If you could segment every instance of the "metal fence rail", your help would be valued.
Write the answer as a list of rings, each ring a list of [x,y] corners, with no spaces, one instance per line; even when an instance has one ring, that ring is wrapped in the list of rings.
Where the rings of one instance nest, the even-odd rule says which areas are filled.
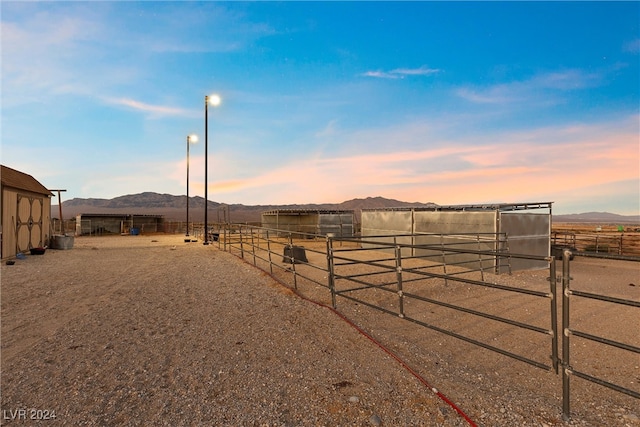
[[[327,281],[318,280],[317,275],[302,273],[296,266],[302,263],[313,270],[324,272],[325,276],[327,271],[325,251],[311,248],[304,248],[305,256],[307,252],[322,255],[323,264],[316,264],[305,259],[301,260],[296,257],[295,250],[300,247],[296,244],[300,239],[304,241],[315,240],[323,241],[325,237],[312,234],[296,232],[285,232],[281,230],[245,225],[238,225],[232,230],[227,228],[219,241],[219,245],[223,245],[226,250],[239,252],[241,258],[251,262],[257,267],[268,270],[270,274],[274,274],[274,269],[292,273],[292,284],[294,289],[298,289],[298,282],[300,278],[304,279],[309,283],[317,284],[324,287],[328,287]]]
[[[549,356],[557,370],[557,318],[555,300],[555,283],[552,283],[548,292],[516,288],[485,281],[484,276],[472,273],[485,273],[481,263],[479,269],[451,269],[469,264],[468,260],[448,262],[448,256],[454,257],[462,253],[476,255],[490,259],[496,259],[496,252],[460,248],[446,245],[415,245],[398,243],[396,236],[391,243],[368,238],[359,240],[366,249],[351,248],[347,249],[334,248],[333,243],[344,240],[353,241],[355,239],[329,238],[329,256],[333,261],[330,266],[330,286],[334,308],[336,308],[336,297],[342,297],[385,313],[393,315],[431,329],[524,362],[539,368],[548,370],[552,367],[523,355],[491,345],[478,339],[461,334],[420,319],[405,310],[405,306],[411,301],[418,301],[538,333],[550,337]],[[478,287],[483,287],[550,300],[550,327],[546,328],[525,323],[498,315],[427,297],[421,293],[429,284],[429,279],[445,280],[447,285],[455,282]],[[358,296],[362,291],[381,291],[397,295],[397,304],[393,305],[394,309],[373,303],[365,296]],[[383,253],[393,249],[393,255],[383,258],[365,260],[357,253],[374,249]],[[440,250],[438,262],[434,262],[433,256],[403,256],[403,253],[415,253],[426,250],[431,251]],[[344,267],[356,265],[368,265],[367,272],[349,273]],[[514,257],[551,261],[546,257],[536,257],[521,255],[510,255]],[[374,276],[385,276],[384,280],[372,284]],[[407,290],[406,285],[412,282],[415,284],[413,292]],[[406,265],[407,261],[412,261],[412,266]],[[442,269],[441,274],[432,270]],[[372,297],[371,292],[367,292],[367,296]],[[379,236],[388,240],[388,236]]]
[[[562,311],[563,323],[562,327],[564,332],[562,336],[563,356],[562,360],[563,370],[563,419],[567,421],[570,419],[570,379],[572,375],[640,400],[640,392],[622,386],[602,378],[576,369],[570,365],[571,356],[570,341],[572,336],[579,337],[588,341],[600,343],[625,351],[640,354],[640,347],[635,346],[575,329],[570,327],[571,317],[570,307],[572,297],[577,297],[601,301],[618,305],[640,308],[640,302],[571,289],[570,262],[572,255],[571,251],[565,250],[563,254],[563,273],[562,277],[563,289],[563,298]]]
[[[437,244],[415,244],[415,239],[406,235],[354,237],[323,236],[236,224],[219,224],[218,247],[230,252],[297,289],[301,286],[316,285],[326,289],[335,309],[339,298],[354,302],[539,368],[559,374],[562,367],[563,408],[562,415],[565,420],[570,420],[570,377],[574,376],[638,399],[640,393],[605,379],[576,369],[570,365],[571,351],[570,336],[635,354],[640,353],[639,347],[570,327],[570,299],[582,298],[625,307],[640,308],[640,302],[569,288],[570,277],[569,264],[575,254],[564,250],[561,274],[557,274],[555,258],[509,253],[507,236],[496,235],[490,246],[496,249],[486,250],[487,236],[476,236],[474,244],[448,244],[449,236],[440,236]],[[534,355],[488,343],[482,336],[488,321],[507,327],[516,335],[525,334],[548,340],[545,346],[536,346],[536,351],[546,351],[546,363]],[[511,286],[496,279],[509,267],[511,260],[519,258],[531,259],[548,262],[548,283],[538,283],[532,288]],[[544,303],[538,307],[547,314],[543,326],[499,312],[492,312],[491,298],[507,294],[510,303],[516,299]],[[456,319],[466,315],[482,326],[480,330],[466,334],[439,324],[436,318],[421,318],[424,305],[455,314]],[[453,287],[462,285],[470,289],[486,290],[490,303],[478,307],[456,302]],[[424,291],[436,286],[449,290],[447,295],[454,295],[453,300],[437,298]],[[562,336],[558,332],[558,309],[562,314]],[[563,295],[559,302],[556,287],[562,285]],[[558,351],[560,335],[563,351]],[[295,248],[304,250],[302,254],[296,254]],[[460,260],[460,255],[467,256],[466,260]],[[493,280],[486,280],[490,272]]]

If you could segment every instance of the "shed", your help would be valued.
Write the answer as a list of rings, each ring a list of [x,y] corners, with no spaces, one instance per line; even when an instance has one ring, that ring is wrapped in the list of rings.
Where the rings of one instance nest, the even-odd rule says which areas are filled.
[[[0,259],[9,258],[35,247],[42,247],[48,245],[50,234],[51,214],[51,201],[52,193],[32,176],[2,165],[0,171],[1,190],[0,192],[1,218],[0,233],[1,247]]]
[[[107,214],[95,213],[85,213],[76,216],[76,236],[87,235],[126,234],[154,233],[163,231],[164,220],[164,216],[160,215],[132,214],[106,213]]]
[[[362,236],[411,235],[415,237],[401,237],[399,242],[410,244],[440,244],[441,240],[440,235],[449,235],[448,244],[459,243],[459,247],[469,247],[468,241],[475,233],[478,244],[472,249],[483,250],[507,250],[511,253],[541,256],[550,256],[551,216],[552,201],[540,203],[512,203],[469,205],[451,205],[447,206],[362,209]],[[511,270],[524,270],[544,268],[548,265],[543,261],[512,258],[510,262]],[[415,256],[429,254],[429,250],[416,250]],[[465,255],[460,255],[456,261],[465,262]],[[496,270],[501,269],[496,260]],[[466,255],[470,259],[478,255]]]
[[[331,232],[337,236],[350,237],[354,234],[354,210],[298,209],[278,209],[276,210],[266,211],[261,214],[261,219],[262,227],[280,230],[289,233],[297,233],[301,235],[325,235]]]

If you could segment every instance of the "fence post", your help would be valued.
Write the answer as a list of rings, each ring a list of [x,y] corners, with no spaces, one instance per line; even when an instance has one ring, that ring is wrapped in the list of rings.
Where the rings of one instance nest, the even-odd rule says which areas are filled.
[[[571,252],[565,249],[563,252],[563,273],[562,277],[563,291],[563,299],[562,310],[563,320],[562,324],[563,332],[563,336],[562,340],[563,344],[562,362],[563,374],[563,421],[570,421],[570,375],[571,371],[570,364],[570,353],[569,355],[570,344],[569,340],[570,334],[570,322],[569,299],[571,293],[570,288],[570,260]]]
[[[478,257],[481,275],[481,281],[485,281],[484,272],[483,254],[479,253],[478,252]],[[482,251],[481,243],[480,234],[476,234],[477,245],[477,249],[478,251]]]
[[[224,224],[224,237],[223,250],[226,251],[227,251],[227,243],[229,237],[230,239],[230,233],[229,228],[230,230],[229,224],[225,223]]]
[[[620,236],[619,247],[618,255],[623,255],[623,235],[621,232]]]
[[[403,288],[402,265],[401,261],[402,257],[401,252],[401,247],[397,243],[397,237],[394,235],[395,256],[396,260],[396,266],[397,288],[397,292],[399,299],[399,312],[398,314],[400,318],[404,318],[404,308],[403,301],[404,303],[403,292]]]
[[[267,241],[267,249],[269,264],[270,274],[273,274],[273,269],[272,254],[270,245],[269,230],[265,230],[265,237]]]
[[[554,370],[557,375],[559,371],[558,336],[557,301],[557,287],[558,279],[557,275],[555,258],[552,254],[549,264],[550,273],[549,276],[551,299],[551,317],[552,339],[552,359]]]
[[[247,226],[250,232],[251,239],[251,243],[253,258],[254,266],[257,266],[256,257],[256,248],[254,240],[254,231],[252,226]]]
[[[288,238],[290,251],[289,256],[289,260],[291,264],[291,269],[293,274],[294,288],[295,289],[297,289],[297,277],[295,264],[295,260],[294,247],[293,242],[292,233],[288,233]]]
[[[337,308],[336,303],[335,282],[334,271],[333,244],[333,233],[327,233],[326,237],[327,249],[326,253],[327,253],[328,284],[331,294],[332,306],[335,310]]]
[[[244,249],[243,244],[244,244],[242,235],[243,231],[243,229],[241,225],[238,226],[240,244],[241,258],[244,259]]]
[[[446,264],[446,255],[444,247],[444,235],[440,233],[440,244],[441,248],[442,264],[444,278],[444,282],[445,286],[448,286],[448,278]]]

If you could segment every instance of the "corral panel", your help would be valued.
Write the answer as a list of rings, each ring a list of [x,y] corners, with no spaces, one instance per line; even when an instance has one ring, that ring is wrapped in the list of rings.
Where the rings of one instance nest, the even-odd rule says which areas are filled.
[[[362,236],[366,240],[367,236],[386,236],[416,233],[413,240],[409,237],[398,237],[398,242],[409,244],[437,246],[447,248],[480,251],[493,251],[505,249],[504,243],[498,243],[506,236],[509,252],[517,254],[543,256],[549,256],[550,232],[550,214],[536,214],[519,211],[502,212],[498,208],[483,210],[423,210],[415,209],[362,211]],[[507,271],[509,265],[505,261],[476,254],[463,254],[447,253],[446,259],[442,259],[442,250],[416,248],[414,256],[440,256],[440,261],[449,264],[458,264],[473,269],[495,267],[499,260],[500,270]],[[545,268],[549,265],[545,261],[525,260],[510,258],[510,270],[519,270]],[[393,243],[393,237],[388,237],[384,242]]]
[[[298,213],[289,214],[285,213],[281,214],[262,214],[262,226],[266,228],[270,228],[279,230],[279,237],[289,233],[308,233],[313,234],[317,233],[318,225],[318,213],[312,213],[296,214]]]
[[[415,216],[415,230],[416,234],[425,233],[432,233],[438,235],[430,236],[416,236],[416,244],[440,245],[444,249],[449,248],[467,250],[485,250],[490,251],[495,250],[496,216],[496,211],[481,212],[473,211],[466,212],[416,211]],[[445,259],[438,260],[451,264],[458,264],[470,269],[489,268],[495,264],[493,260],[474,254],[466,254],[448,253]],[[424,256],[435,256],[442,252],[438,251],[417,249],[415,255]],[[481,233],[487,233],[483,237]]]
[[[362,223],[362,236],[368,236],[407,234],[412,233],[412,211],[363,211],[361,219]]]
[[[522,213],[501,213],[500,218],[500,232],[506,233],[510,252],[512,253],[542,256],[549,256],[550,252],[550,236],[551,230],[550,215],[546,214]],[[523,259],[511,259],[511,266],[512,270],[521,270],[540,269],[548,267],[548,263],[544,261],[540,261]]]
[[[362,222],[362,236],[366,241],[368,236],[393,236],[401,234],[411,234],[412,230],[413,215],[413,211],[362,211],[361,224]],[[413,244],[412,240],[410,236],[396,237],[396,242],[404,244]],[[378,238],[375,240],[385,243],[394,243],[394,237],[387,238]],[[410,248],[402,248],[403,256],[411,255]],[[363,247],[370,247],[374,245],[363,244]],[[395,249],[391,248],[387,251],[392,251]]]
[[[496,211],[483,212],[471,211],[456,212],[426,211],[427,212],[415,211],[415,233],[422,233],[457,234],[468,233],[495,233],[497,228],[496,221]]]
[[[318,234],[325,235],[329,233],[332,233],[337,236],[342,237],[349,237],[353,236],[354,218],[353,214],[349,213],[324,213],[319,215],[319,221],[318,228],[319,226]]]

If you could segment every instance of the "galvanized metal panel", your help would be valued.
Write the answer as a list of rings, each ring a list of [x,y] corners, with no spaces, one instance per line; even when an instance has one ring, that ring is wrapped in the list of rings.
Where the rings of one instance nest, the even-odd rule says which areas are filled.
[[[519,211],[515,212],[500,212],[496,210],[477,211],[384,210],[379,211],[371,210],[362,212],[362,236],[409,234],[413,232],[418,235],[412,240],[403,236],[401,243],[424,245],[441,245],[452,248],[495,251],[499,233],[507,233],[508,245],[510,252],[519,254],[548,256],[550,239],[550,214],[536,214]],[[488,260],[475,254],[448,254],[446,263],[468,263],[468,268],[487,268]],[[546,262],[531,260],[523,260],[511,258],[511,270],[547,268]],[[433,256],[441,254],[440,250],[416,249],[415,255],[424,256]],[[462,234],[476,234],[472,239]],[[439,235],[457,235],[445,238]],[[387,242],[394,242],[390,237]],[[506,266],[501,270],[506,271]],[[428,233],[433,235],[421,235]],[[497,260],[493,260],[494,266]]]
[[[440,245],[443,249],[447,248],[481,250],[495,250],[494,244],[496,228],[496,213],[492,211],[481,212],[477,211],[417,211],[414,215],[414,229],[416,233],[432,233],[436,236],[416,236],[416,244],[423,244]],[[476,254],[466,254],[448,253],[445,258],[438,261],[450,264],[456,263],[472,269],[481,268],[491,268],[493,264],[486,256],[482,257]],[[423,256],[434,256],[442,254],[442,251],[416,249],[416,255]],[[490,243],[478,238],[479,233],[487,233],[486,238],[490,239]]]
[[[338,236],[352,236],[354,228],[354,216],[352,212],[325,211],[270,211],[262,213],[261,217],[262,227],[269,228],[285,231],[278,234],[299,233],[325,235],[332,232]]]
[[[550,214],[520,213],[501,213],[500,218],[500,231],[507,234],[507,239],[510,253],[542,256],[550,256],[550,250],[551,218]],[[548,263],[544,261],[529,260],[511,258],[511,270],[521,270],[542,269],[548,267]]]
[[[437,211],[427,212],[415,212],[414,216],[415,220],[414,231],[417,233],[434,233],[445,234],[468,233],[495,233],[497,230],[495,211],[481,212],[475,211],[445,212]]]
[[[413,211],[363,211],[361,216],[362,230],[362,236],[390,235],[403,234],[408,234],[412,232],[412,221]]]
[[[322,213],[319,215],[318,234],[324,235],[331,233],[340,237],[349,237],[353,236],[354,224],[354,215],[351,213]]]
[[[284,236],[290,233],[309,233],[313,234],[317,233],[318,213],[306,213],[302,214],[298,213],[279,213],[262,213],[262,226],[266,228],[272,228],[282,231],[277,234],[280,236]]]
[[[430,234],[428,235],[416,235],[415,239],[416,245],[422,245],[437,246],[439,249],[426,249],[416,248],[415,255],[419,256],[432,258],[434,262],[442,262],[448,264],[456,264],[471,269],[491,269],[495,267],[495,258],[488,255],[484,255],[464,253],[457,253],[449,251],[449,249],[457,249],[465,251],[471,250],[478,251],[489,251],[491,252],[495,250],[495,241],[493,233],[485,237],[475,234]]]
[[[368,236],[394,236],[402,234],[411,234],[412,230],[412,224],[413,212],[409,210],[407,211],[362,211],[361,221],[362,233],[363,237],[366,241]],[[412,239],[409,235],[404,237],[398,237],[395,241],[401,244],[413,244]],[[385,243],[394,243],[394,237],[387,238],[379,238],[375,240]],[[402,248],[402,255],[407,256],[411,255],[411,248]],[[363,244],[363,247],[371,247],[375,245]],[[391,247],[386,252],[395,251]]]

